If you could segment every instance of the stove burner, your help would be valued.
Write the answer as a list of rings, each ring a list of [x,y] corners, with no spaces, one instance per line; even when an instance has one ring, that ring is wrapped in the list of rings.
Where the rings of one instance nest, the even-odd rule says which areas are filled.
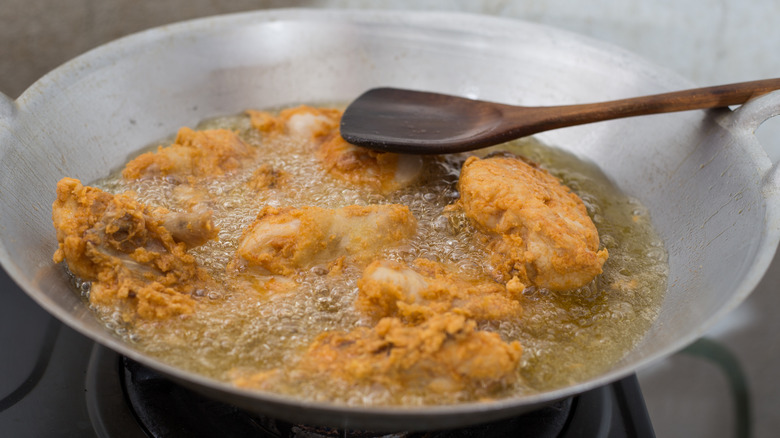
[[[175,383],[152,370],[132,360],[122,357],[103,347],[95,346],[88,373],[88,389],[93,394],[88,403],[91,418],[99,437],[195,437],[231,436],[272,438],[471,438],[532,436],[537,437],[654,437],[653,432],[636,377],[631,376],[620,381],[550,405],[535,411],[507,419],[459,429],[438,431],[381,433],[296,424],[252,413],[231,405],[210,399]],[[106,378],[113,372],[113,378]]]

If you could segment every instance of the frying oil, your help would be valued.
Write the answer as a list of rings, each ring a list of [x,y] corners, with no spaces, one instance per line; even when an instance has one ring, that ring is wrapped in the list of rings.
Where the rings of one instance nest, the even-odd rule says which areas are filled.
[[[409,263],[420,257],[454,266],[460,273],[478,275],[486,271],[487,256],[474,236],[475,230],[463,216],[442,214],[445,207],[458,199],[457,180],[465,154],[424,158],[426,172],[420,183],[385,196],[338,181],[323,171],[307,144],[286,138],[262,139],[243,115],[210,120],[200,124],[199,129],[229,128],[238,131],[244,140],[260,149],[262,159],[256,166],[267,164],[290,175],[283,186],[254,193],[244,187],[255,167],[207,181],[202,187],[210,194],[215,223],[220,229],[218,239],[190,251],[200,264],[225,286],[217,290],[199,291],[197,298],[203,305],[195,314],[161,321],[138,321],[130,325],[119,323],[119,314],[109,309],[96,309],[104,322],[135,347],[172,365],[218,379],[229,380],[230,369],[263,371],[293,365],[318,334],[334,330],[347,331],[372,324],[359,316],[353,306],[362,269],[346,267],[341,277],[328,276],[326,266],[316,266],[295,275],[296,289],[288,293],[276,294],[231,286],[225,273],[227,264],[233,259],[241,233],[254,220],[262,206],[316,206],[334,208],[343,206],[398,203],[408,205],[418,221],[418,232],[407,245],[384,252],[385,258]],[[498,332],[505,341],[518,340],[524,348],[518,383],[494,396],[505,397],[534,393],[564,386],[601,374],[633,348],[657,317],[665,291],[668,270],[665,248],[653,229],[648,211],[636,200],[622,194],[595,165],[584,162],[570,154],[527,138],[479,152],[506,151],[527,157],[555,175],[582,198],[609,254],[603,274],[582,288],[561,293],[531,286],[522,293],[523,317],[518,320],[482,323],[481,329]],[[358,405],[419,404],[442,404],[474,399],[468,392],[450,395],[373,394],[366,388],[329,393],[322,383],[301,382],[299,387],[289,389],[295,397]],[[118,174],[94,184],[110,192],[135,191],[140,202],[176,210],[174,191],[177,182],[162,178],[125,181]]]

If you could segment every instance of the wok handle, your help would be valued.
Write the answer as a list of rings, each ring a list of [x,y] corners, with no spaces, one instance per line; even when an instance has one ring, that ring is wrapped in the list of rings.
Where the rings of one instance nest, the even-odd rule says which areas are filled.
[[[750,134],[754,134],[758,127],[770,118],[780,115],[780,91],[775,91],[757,97],[748,101],[735,110],[730,116],[731,120],[731,126],[735,129]],[[777,164],[780,159],[780,150],[767,154],[773,157],[773,164]],[[776,142],[773,148],[780,148],[780,143]]]

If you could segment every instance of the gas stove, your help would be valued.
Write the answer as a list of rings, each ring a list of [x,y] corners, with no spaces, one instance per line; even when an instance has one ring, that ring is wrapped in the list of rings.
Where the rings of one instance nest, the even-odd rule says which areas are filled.
[[[0,310],[0,348],[7,353],[0,361],[0,375],[5,376],[0,383],[0,435],[19,437],[165,437],[210,437],[214,436],[302,438],[336,437],[431,438],[459,437],[464,438],[529,436],[544,437],[653,437],[654,433],[637,379],[633,376],[553,404],[533,412],[504,420],[453,430],[405,432],[402,425],[394,433],[342,430],[303,424],[294,424],[249,412],[205,397],[173,382],[144,366],[97,344],[57,321],[34,303],[0,270],[0,289],[4,303]]]

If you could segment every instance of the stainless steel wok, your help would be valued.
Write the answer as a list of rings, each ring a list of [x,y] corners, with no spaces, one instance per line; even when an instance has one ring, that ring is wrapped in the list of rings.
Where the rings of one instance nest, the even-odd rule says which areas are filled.
[[[50,217],[56,181],[66,175],[90,182],[119,167],[138,148],[210,116],[233,114],[242,110],[307,102],[347,102],[371,86],[391,86],[430,90],[513,104],[542,105],[591,102],[687,88],[694,85],[625,51],[563,31],[514,20],[445,13],[281,10],[207,18],[146,31],[97,48],[46,75],[14,102],[0,94],[0,261],[12,278],[40,305],[76,330],[207,395],[286,420],[354,428],[393,429],[447,428],[492,420],[519,413],[613,381],[694,341],[717,319],[740,303],[761,279],[780,240],[780,197],[778,172],[752,133],[764,120],[780,112],[780,93],[770,93],[735,110],[700,111],[620,120],[548,132],[540,138],[598,164],[615,183],[648,206],[669,251],[671,271],[667,293],[660,316],[640,344],[609,371],[588,381],[546,393],[489,402],[444,406],[355,408],[242,390],[164,364],[137,351],[105,330],[69,287],[63,268],[51,263],[56,241]]]

